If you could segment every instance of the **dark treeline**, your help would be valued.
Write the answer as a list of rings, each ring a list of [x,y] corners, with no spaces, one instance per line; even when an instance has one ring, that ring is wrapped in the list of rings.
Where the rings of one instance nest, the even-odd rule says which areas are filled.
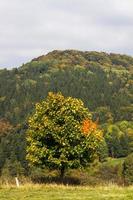
[[[33,110],[35,103],[40,101],[46,97],[49,91],[60,92],[65,96],[70,96],[80,98],[93,114],[93,119],[96,120],[98,119],[103,128],[109,156],[116,157],[121,157],[126,156],[133,151],[133,123],[131,122],[133,118],[133,58],[125,55],[100,53],[96,52],[84,52],[72,50],[68,50],[64,51],[53,51],[45,56],[41,56],[32,60],[32,61],[17,68],[10,70],[4,69],[0,70],[0,165],[1,173],[6,173],[1,170],[8,166],[9,170],[12,163],[16,163],[16,168],[22,172],[25,169],[27,173],[27,163],[25,159],[25,138],[26,122],[28,117]]]

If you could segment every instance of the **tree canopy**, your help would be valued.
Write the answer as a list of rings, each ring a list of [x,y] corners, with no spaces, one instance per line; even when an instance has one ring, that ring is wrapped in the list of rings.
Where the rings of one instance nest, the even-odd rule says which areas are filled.
[[[47,98],[40,103],[37,103],[35,111],[29,119],[29,127],[27,133],[27,139],[28,143],[27,152],[27,159],[31,165],[37,165],[43,167],[47,167],[51,169],[59,169],[62,177],[65,171],[70,168],[77,168],[88,165],[88,163],[93,161],[98,154],[98,150],[101,142],[103,140],[102,133],[98,128],[96,123],[92,122],[90,113],[88,109],[84,107],[84,105],[82,101],[78,99],[70,97],[65,97],[60,93],[55,94],[53,93],[49,93]]]

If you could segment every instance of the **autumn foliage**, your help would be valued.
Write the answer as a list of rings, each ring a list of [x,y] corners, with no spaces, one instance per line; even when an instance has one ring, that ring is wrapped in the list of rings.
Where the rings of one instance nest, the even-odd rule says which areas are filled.
[[[87,135],[94,131],[98,128],[98,126],[97,122],[93,122],[93,121],[89,119],[85,119],[82,124],[82,132],[86,135]]]
[[[6,120],[4,119],[0,119],[0,137],[3,136],[7,135],[13,128],[11,124]]]

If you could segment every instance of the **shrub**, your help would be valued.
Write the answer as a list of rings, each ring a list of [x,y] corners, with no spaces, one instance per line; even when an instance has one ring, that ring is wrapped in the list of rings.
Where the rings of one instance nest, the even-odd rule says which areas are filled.
[[[128,156],[127,157],[124,162],[123,165],[123,174],[125,182],[125,184],[133,184],[133,153]]]

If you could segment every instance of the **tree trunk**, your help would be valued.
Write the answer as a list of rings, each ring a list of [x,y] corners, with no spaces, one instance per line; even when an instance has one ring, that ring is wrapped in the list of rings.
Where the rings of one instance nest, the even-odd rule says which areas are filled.
[[[60,178],[63,179],[64,177],[65,171],[65,167],[63,165],[60,171]]]

